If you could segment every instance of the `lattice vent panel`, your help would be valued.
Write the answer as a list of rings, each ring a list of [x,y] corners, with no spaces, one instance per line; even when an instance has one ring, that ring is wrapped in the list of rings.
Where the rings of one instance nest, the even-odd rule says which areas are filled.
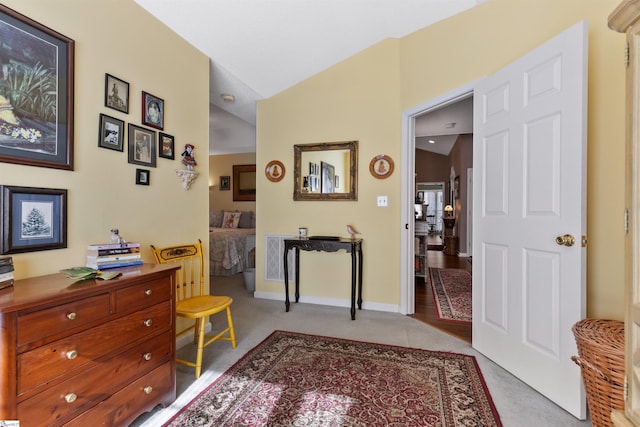
[[[264,257],[265,255],[264,264],[265,268],[264,277],[266,281],[271,281],[284,282],[283,256],[284,248],[284,239],[294,237],[290,235],[269,235],[265,235],[264,248]],[[295,282],[294,272],[295,260],[295,252],[290,250],[288,254],[289,280],[290,284]]]

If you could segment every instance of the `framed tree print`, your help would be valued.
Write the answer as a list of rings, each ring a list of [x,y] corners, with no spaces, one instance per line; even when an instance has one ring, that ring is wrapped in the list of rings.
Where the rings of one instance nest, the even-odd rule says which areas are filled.
[[[73,170],[73,137],[74,47],[73,40],[15,11],[0,4],[0,62],[3,66],[0,81],[8,83],[0,85],[0,162],[69,170]]]
[[[0,254],[7,254],[67,248],[67,189],[54,189],[12,186],[0,186],[0,198],[2,206],[2,225],[0,229]]]

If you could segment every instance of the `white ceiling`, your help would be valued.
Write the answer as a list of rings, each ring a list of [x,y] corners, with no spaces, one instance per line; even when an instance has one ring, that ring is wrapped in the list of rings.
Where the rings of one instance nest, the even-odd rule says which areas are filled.
[[[211,59],[210,99],[212,104],[210,153],[255,151],[255,135],[256,101],[272,96],[387,38],[399,38],[482,3],[487,0],[134,0],[141,6]],[[235,95],[235,102],[229,103],[222,100],[221,94]]]

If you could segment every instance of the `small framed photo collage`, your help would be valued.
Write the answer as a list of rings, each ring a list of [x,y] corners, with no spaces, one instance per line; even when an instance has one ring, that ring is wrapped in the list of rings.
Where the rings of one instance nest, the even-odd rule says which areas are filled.
[[[125,128],[127,131],[128,163],[150,168],[156,167],[156,157],[172,160],[175,159],[175,137],[164,132],[165,122],[165,101],[161,98],[144,91],[141,91],[141,126],[133,123],[126,124],[124,120],[103,113],[99,114],[99,128],[98,147],[123,152],[125,144]],[[130,87],[129,83],[109,73],[105,73],[104,103],[106,107],[123,114],[129,114],[130,98]],[[150,170],[137,168],[135,174],[135,184],[140,185],[150,185]]]

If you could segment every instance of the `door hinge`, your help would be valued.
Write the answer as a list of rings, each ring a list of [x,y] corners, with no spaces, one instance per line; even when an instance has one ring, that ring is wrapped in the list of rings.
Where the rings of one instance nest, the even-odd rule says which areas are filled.
[[[624,215],[624,233],[627,234],[628,234],[629,230],[629,213],[628,209],[625,208]]]
[[[630,47],[628,42],[627,41],[625,48],[625,66],[628,67],[630,62]]]
[[[628,392],[628,378],[625,374],[624,378],[623,393],[623,401],[627,402]]]

